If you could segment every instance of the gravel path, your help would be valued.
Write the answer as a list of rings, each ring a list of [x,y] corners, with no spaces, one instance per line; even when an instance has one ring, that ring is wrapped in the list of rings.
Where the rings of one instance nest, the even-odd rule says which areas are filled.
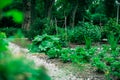
[[[77,76],[70,71],[66,69],[61,68],[51,61],[49,59],[49,61],[43,58],[39,58],[38,56],[30,54],[27,54],[30,52],[26,49],[22,48],[19,46],[12,43],[9,43],[9,47],[12,53],[17,54],[21,54],[21,53],[25,55],[28,59],[33,60],[35,62],[36,66],[41,66],[39,65],[43,66],[42,65],[48,70],[48,74],[51,76],[52,80],[105,80],[102,78],[100,78],[98,77],[99,78],[92,76],[88,78],[89,77],[85,78],[84,76],[84,78],[77,75]]]

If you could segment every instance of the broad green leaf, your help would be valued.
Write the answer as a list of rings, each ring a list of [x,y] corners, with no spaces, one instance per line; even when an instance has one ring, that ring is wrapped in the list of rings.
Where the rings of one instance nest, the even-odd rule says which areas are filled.
[[[9,17],[12,16],[14,21],[18,23],[22,23],[23,19],[23,13],[17,10],[11,10],[5,13],[7,14],[5,16]]]

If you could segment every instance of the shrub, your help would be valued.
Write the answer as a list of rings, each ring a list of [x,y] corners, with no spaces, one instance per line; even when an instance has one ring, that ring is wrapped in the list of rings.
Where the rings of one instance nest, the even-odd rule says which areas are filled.
[[[90,38],[85,36],[84,39],[85,37],[85,43],[86,49],[90,49],[92,45],[92,42]]]
[[[52,36],[45,34],[41,36],[39,36],[39,35],[35,37],[33,41],[32,40],[32,45],[29,49],[32,51],[34,49],[38,51],[36,52],[45,52],[45,53],[50,49],[54,47],[57,49],[60,49],[61,47],[60,43],[59,38],[55,37],[56,36]]]
[[[13,36],[17,31],[19,28],[7,27],[5,28],[0,28],[0,31],[6,33],[7,37]]]
[[[61,56],[60,49],[56,49],[54,46],[53,48],[49,49],[47,53],[45,54],[47,54],[49,58],[59,58],[60,54]]]
[[[67,35],[67,41],[66,38],[66,34],[68,34],[68,33],[67,31],[66,33],[64,28],[57,27],[58,31],[58,35],[56,35],[60,38],[60,42],[63,48],[64,47],[68,47],[68,40],[69,42],[68,36],[70,35]]]
[[[2,32],[0,32],[0,57],[2,57],[1,55],[3,54],[3,52],[4,52],[8,50],[8,43],[5,38],[6,38],[6,34]],[[1,54],[2,53],[2,54]]]
[[[108,80],[114,80],[112,79],[116,80],[119,80],[120,78],[120,68],[118,66],[120,65],[119,61],[120,61],[119,55],[120,57],[119,53],[119,49],[114,51],[111,51],[109,46],[107,49],[106,46],[101,47],[104,48],[100,50],[99,53],[94,56],[93,55],[92,61],[92,65],[96,67],[98,72],[100,72],[104,73],[107,79]]]
[[[42,33],[45,34],[52,35],[56,34],[56,30],[53,20],[50,20],[49,18],[45,18],[42,20],[44,24],[43,26],[44,28]]]
[[[84,36],[91,38],[92,40],[92,41],[96,42],[94,41],[99,41],[101,37],[101,32],[99,27],[89,23],[85,23],[81,22],[82,23],[79,23],[77,27],[74,28],[74,31],[73,29],[69,30],[68,35],[71,42],[78,43],[84,43],[85,40]]]
[[[97,13],[95,14],[94,14],[91,16],[93,21],[93,24],[98,25],[102,24],[101,25],[101,26],[105,25],[107,22],[107,17],[103,14]]]
[[[108,37],[108,42],[110,45],[112,51],[115,51],[117,48],[119,36],[118,38],[113,35],[115,34],[111,33]]]
[[[60,51],[61,55],[60,57],[63,62],[67,62],[71,61],[71,62],[79,64],[83,63],[90,62],[93,55],[95,54],[96,48],[92,48],[88,50],[84,48],[78,47],[76,47],[74,51],[74,49],[67,48],[64,48]]]
[[[30,29],[28,33],[26,32],[27,33],[27,37],[30,39],[32,39],[37,35],[43,34],[42,33],[43,28],[44,29],[43,25],[44,25],[41,19],[39,18],[35,19],[35,20],[31,26],[30,25]]]
[[[45,18],[41,19],[40,18],[36,18],[36,19],[30,27],[30,29],[28,33],[27,34],[28,38],[32,39],[37,35],[47,34],[50,35],[56,34],[56,29],[54,25],[54,21],[53,23],[49,18]]]
[[[102,38],[106,38],[109,34],[113,33],[116,37],[120,35],[120,25],[116,23],[116,19],[110,19],[106,25],[104,27],[103,25],[102,32]]]
[[[61,53],[61,56],[60,57],[63,62],[66,62],[71,61],[70,58],[72,51],[70,48],[63,48],[60,53]]]
[[[71,55],[72,57],[72,62],[76,62],[79,63],[77,62],[82,63],[90,62],[93,55],[95,54],[96,48],[92,48],[88,50],[84,48],[78,47],[76,47],[75,52],[75,53]],[[73,58],[73,56],[74,56],[74,57]]]

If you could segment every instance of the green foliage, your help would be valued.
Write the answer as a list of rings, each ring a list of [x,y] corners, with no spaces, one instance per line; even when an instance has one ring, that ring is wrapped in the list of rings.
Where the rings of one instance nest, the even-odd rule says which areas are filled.
[[[1,43],[0,48],[0,80],[27,80],[25,79],[30,80],[51,80],[50,78],[45,71],[45,69],[41,67],[36,67],[34,63],[31,61],[27,59],[24,58],[26,57],[22,57],[19,55],[15,55],[14,53],[14,57],[12,53],[11,55],[10,52],[8,50],[8,41],[5,40],[6,36],[5,33],[0,32],[0,45]]]
[[[68,37],[67,35],[67,39],[68,39],[67,41],[66,38],[66,34],[68,33],[67,31],[66,33],[64,28],[57,27],[58,31],[58,35],[56,35],[60,38],[60,42],[62,46],[63,47],[68,47],[68,41],[69,40]]]
[[[61,56],[60,57],[63,62],[66,62],[71,61],[71,62],[79,64],[84,63],[90,62],[93,55],[95,54],[96,48],[92,48],[88,50],[84,48],[80,47],[76,47],[75,50],[74,50],[67,48],[61,50]]]
[[[119,60],[120,62],[119,55],[120,57],[119,53],[119,49],[115,50],[116,51],[111,51],[110,48],[111,47],[103,46],[99,52],[100,53],[97,53],[94,57],[93,55],[92,61],[92,65],[96,67],[98,72],[100,72],[104,73],[106,77],[108,80],[112,79],[113,80],[113,79],[116,80],[120,79],[120,75],[119,77],[120,73],[119,71],[120,69],[118,66],[120,65]]]
[[[58,49],[54,47],[53,48],[49,49],[47,53],[45,54],[47,54],[49,58],[59,58],[60,54],[61,56],[60,49]]]
[[[0,31],[6,33],[6,36],[9,37],[14,35],[18,29],[19,28],[9,27],[11,28],[5,27],[7,28],[0,28]]]
[[[13,9],[8,11],[1,14],[2,11],[3,13],[2,9],[6,7],[12,3],[13,1],[14,0],[9,0],[5,1],[1,0],[0,3],[1,3],[0,8],[0,19],[2,14],[2,17],[5,17],[3,16],[8,17],[13,17],[13,20],[17,23],[22,23],[23,19],[23,13],[17,10],[15,10]]]
[[[84,48],[78,47],[76,47],[75,52],[76,53],[71,55],[73,59],[73,62],[76,62],[79,63],[77,62],[82,63],[90,62],[92,57],[95,53],[95,50],[97,49],[93,48],[92,48],[88,50]],[[74,56],[76,57],[73,57]],[[76,61],[76,59],[77,59],[77,60]]]
[[[48,34],[51,35],[56,34],[56,30],[53,20],[49,19],[50,18],[45,18],[44,20],[43,18],[43,22],[44,26],[43,24],[44,29],[42,33],[44,34]]]
[[[60,51],[61,55],[60,57],[63,62],[67,62],[71,61],[70,58],[72,51],[70,48],[64,48]]]
[[[1,5],[0,6],[0,10],[12,3],[13,0],[9,0],[3,1],[5,0],[0,0]]]
[[[85,43],[86,49],[90,49],[92,44],[92,42],[90,38],[85,36],[84,39],[85,37]]]
[[[24,34],[23,33],[19,28],[16,33],[15,35],[14,33],[14,38],[24,38]]]
[[[51,22],[53,21],[47,18],[42,19],[40,18],[36,18],[30,28],[30,31],[29,31],[27,36],[31,39],[35,37],[34,36],[38,35],[45,34],[51,35],[56,34],[56,30],[53,22]]]
[[[111,49],[111,50],[115,51],[117,48],[118,41],[119,37],[118,38],[114,36],[115,35],[111,33],[108,37],[108,41],[110,45]]]
[[[115,0],[104,0],[104,4],[103,2],[105,10],[105,12],[106,16],[109,17],[115,17],[116,15],[115,11],[116,11],[115,1],[117,1]],[[120,0],[117,0],[118,1]]]
[[[44,27],[43,28],[44,25],[41,19],[40,18],[36,18],[33,23],[34,24],[31,24],[29,32],[28,31],[27,35],[29,39],[33,39],[36,35],[41,35],[43,31]]]
[[[0,60],[0,79],[3,80],[27,80],[25,79],[30,80],[50,80],[50,78],[46,73],[42,67],[38,68],[37,69],[34,65],[36,64],[34,64],[30,61],[29,61],[24,58],[18,58],[11,56],[7,56],[3,58]]]
[[[98,25],[103,25],[107,23],[107,18],[104,14],[96,13],[97,14],[92,14],[91,19],[92,17],[93,23],[93,24]]]
[[[11,17],[12,15],[13,20],[17,23],[22,23],[23,21],[23,13],[17,10],[11,10],[5,13],[6,18],[7,17]]]
[[[116,36],[119,36],[120,34],[120,25],[116,23],[116,19],[110,19],[106,25],[104,26],[103,26],[102,30],[103,28],[102,32],[102,36],[105,37],[109,36],[108,35],[112,33]]]
[[[80,43],[84,43],[85,39],[84,36],[89,37],[91,38],[93,42],[95,41],[99,41],[101,37],[101,32],[99,27],[89,23],[85,23],[81,22],[83,23],[79,23],[77,28],[76,26],[73,31],[72,28],[68,33],[69,38],[71,42]]]
[[[46,34],[39,36],[39,35],[35,37],[32,43],[32,45],[30,49],[31,51],[34,47],[35,46],[38,52],[46,52],[50,49],[54,47],[57,49],[60,49],[61,47],[59,40],[60,39],[54,36],[52,36]]]
[[[0,55],[3,51],[4,52],[8,49],[7,45],[8,47],[8,43],[5,38],[6,38],[6,34],[2,32],[0,32]]]

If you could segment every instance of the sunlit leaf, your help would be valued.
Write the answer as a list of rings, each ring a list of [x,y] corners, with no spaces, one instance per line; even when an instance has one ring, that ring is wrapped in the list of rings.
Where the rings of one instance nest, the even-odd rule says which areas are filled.
[[[18,23],[22,23],[23,19],[23,13],[17,10],[11,10],[5,13],[7,14],[5,16],[9,17],[12,16],[14,21]]]

